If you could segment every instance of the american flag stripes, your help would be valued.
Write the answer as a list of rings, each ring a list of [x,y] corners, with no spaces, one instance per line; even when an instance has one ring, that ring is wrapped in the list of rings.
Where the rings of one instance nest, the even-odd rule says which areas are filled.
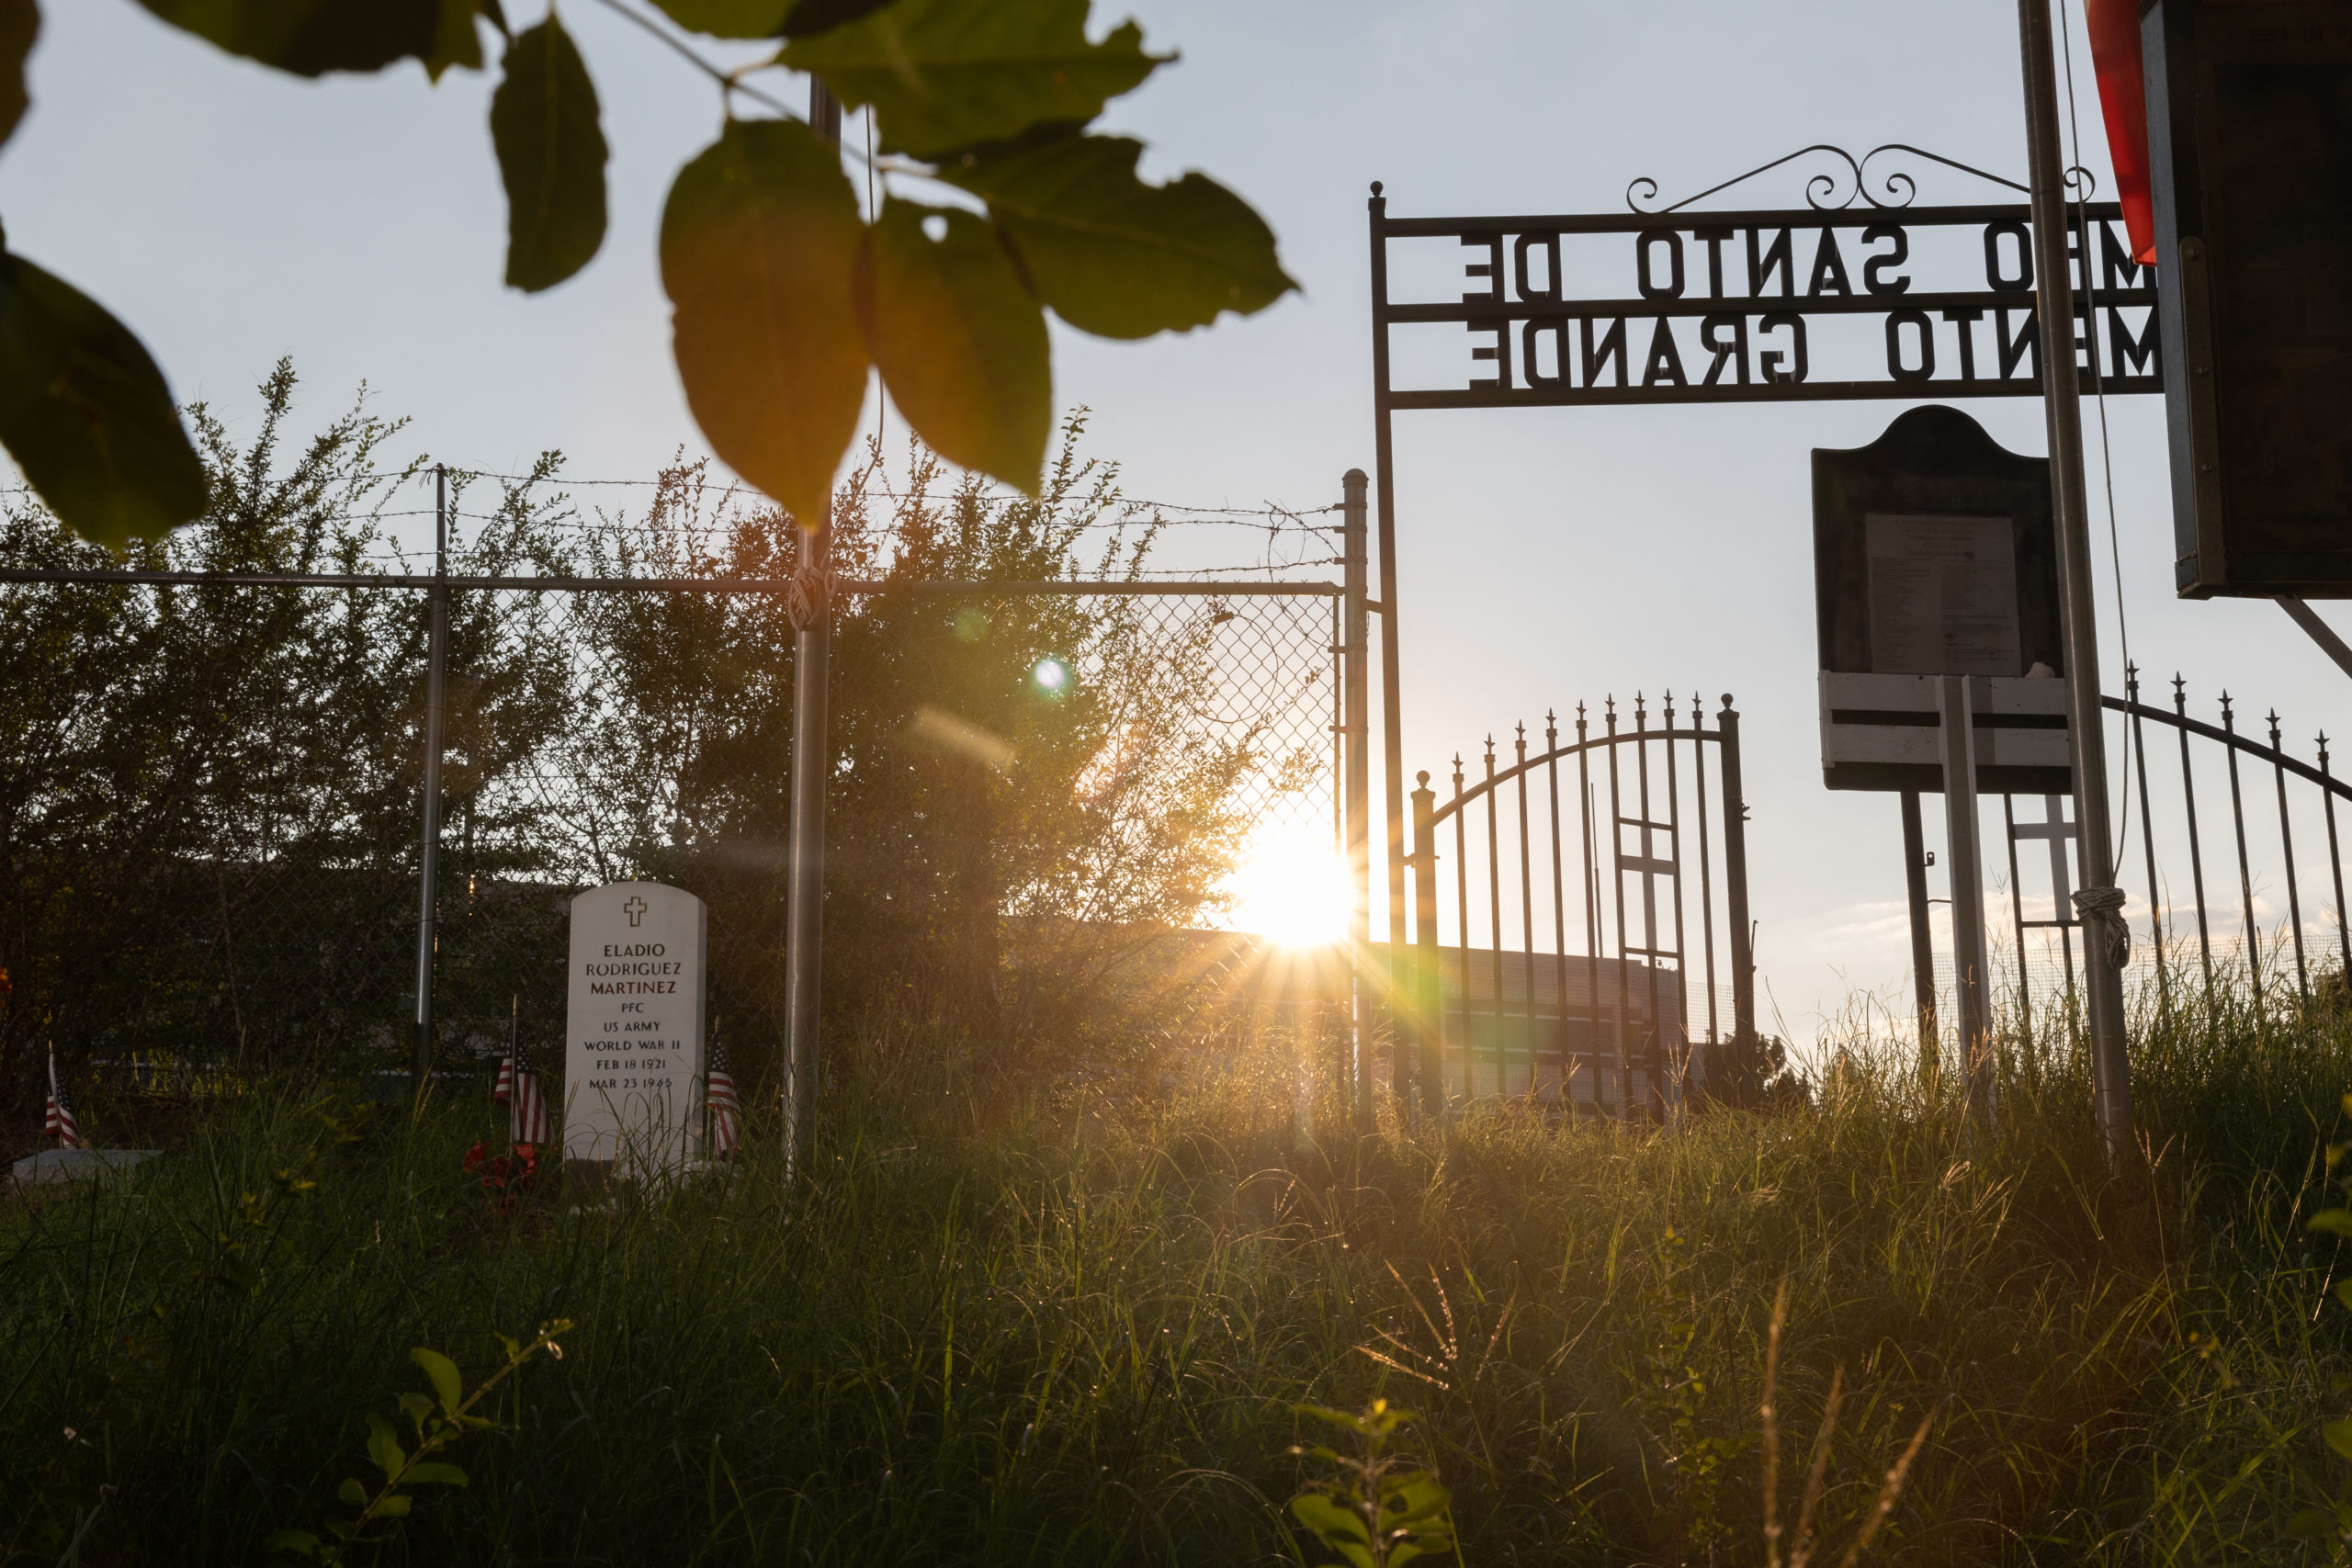
[[[492,1100],[505,1102],[509,1108],[510,1142],[519,1147],[536,1146],[551,1142],[551,1122],[539,1075],[519,1062],[519,1044],[510,1046],[510,1055],[502,1061]]]
[[[63,1147],[77,1148],[85,1146],[63,1084],[59,1076],[51,1045],[48,1060],[50,1086],[46,1107],[44,1134],[57,1137]]]
[[[741,1145],[741,1112],[735,1084],[727,1069],[723,1046],[714,1040],[707,1077],[707,1095],[710,1129],[709,1151],[715,1155],[731,1155]]]

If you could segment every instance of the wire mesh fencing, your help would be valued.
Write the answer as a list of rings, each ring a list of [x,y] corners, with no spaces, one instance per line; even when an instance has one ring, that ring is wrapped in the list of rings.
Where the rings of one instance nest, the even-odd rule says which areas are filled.
[[[359,525],[321,519],[309,542],[212,518],[136,568],[194,576],[141,582],[19,505],[0,539],[8,739],[0,763],[0,959],[8,1079],[21,1101],[44,1043],[69,1064],[117,1064],[146,1089],[283,1066],[390,1071],[406,1061],[417,981],[427,593]],[[1314,527],[1258,531],[1306,547],[1183,584],[1150,575],[1126,545],[1082,554],[1078,544],[1148,526],[1114,509],[1106,530],[1007,523],[994,502],[933,516],[888,556],[845,559],[832,655],[829,989],[845,1010],[928,995],[951,1009],[980,998],[1003,1030],[1046,1020],[1038,985],[1109,984],[1100,942],[1071,964],[1031,962],[1078,928],[1149,934],[1215,920],[1224,873],[1270,823],[1330,829],[1333,589],[1312,581]],[[582,887],[633,875],[684,885],[711,905],[711,1015],[751,1079],[780,1022],[794,631],[782,587],[798,541],[788,521],[693,503],[591,525],[522,478],[461,531],[449,562],[450,594],[444,808],[433,976],[440,1060],[451,1068],[561,1040],[568,900]],[[604,572],[595,590],[526,584]]]

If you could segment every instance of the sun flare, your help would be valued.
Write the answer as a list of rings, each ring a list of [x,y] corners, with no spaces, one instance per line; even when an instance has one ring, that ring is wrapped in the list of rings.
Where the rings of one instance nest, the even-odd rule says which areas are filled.
[[[1268,827],[1254,835],[1244,855],[1225,885],[1233,900],[1227,920],[1233,930],[1258,935],[1283,948],[1306,948],[1338,944],[1346,939],[1351,901],[1345,863],[1325,833],[1307,828]]]

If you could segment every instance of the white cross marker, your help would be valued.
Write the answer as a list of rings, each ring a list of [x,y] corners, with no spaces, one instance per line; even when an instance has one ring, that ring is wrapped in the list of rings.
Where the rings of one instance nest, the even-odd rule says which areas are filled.
[[[2071,881],[2064,841],[2077,838],[2077,826],[2064,818],[2064,797],[2052,795],[2044,796],[2045,820],[2038,824],[2018,823],[2013,830],[2016,840],[2041,839],[2047,841],[2052,885],[2056,902],[2055,918],[2059,923],[2073,923],[2071,898]]]

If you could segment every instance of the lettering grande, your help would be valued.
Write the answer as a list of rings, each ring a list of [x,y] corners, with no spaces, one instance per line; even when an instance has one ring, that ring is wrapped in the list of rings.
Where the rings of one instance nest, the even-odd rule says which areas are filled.
[[[1627,394],[1606,400],[1710,397],[1796,393],[1826,371],[1841,387],[1879,380],[1890,395],[1928,382],[1964,383],[1968,391],[2035,391],[2042,355],[2030,228],[2023,217],[1984,217],[1917,223],[1849,214],[1788,214],[1742,225],[1650,223],[1627,232],[1490,226],[1456,231],[1466,285],[1457,300],[1379,306],[1382,326],[1457,321],[1468,333],[1468,368],[1457,394],[1406,392],[1393,400],[1465,403],[1537,400],[1571,392]],[[2158,373],[2153,270],[2138,265],[2114,223],[2098,217],[2069,235],[2076,293],[2074,347],[2078,364],[2092,378],[2146,383]],[[1573,297],[1568,245],[1623,243],[1627,288],[1613,297]],[[1415,220],[1413,235],[1438,238],[1446,220]]]

